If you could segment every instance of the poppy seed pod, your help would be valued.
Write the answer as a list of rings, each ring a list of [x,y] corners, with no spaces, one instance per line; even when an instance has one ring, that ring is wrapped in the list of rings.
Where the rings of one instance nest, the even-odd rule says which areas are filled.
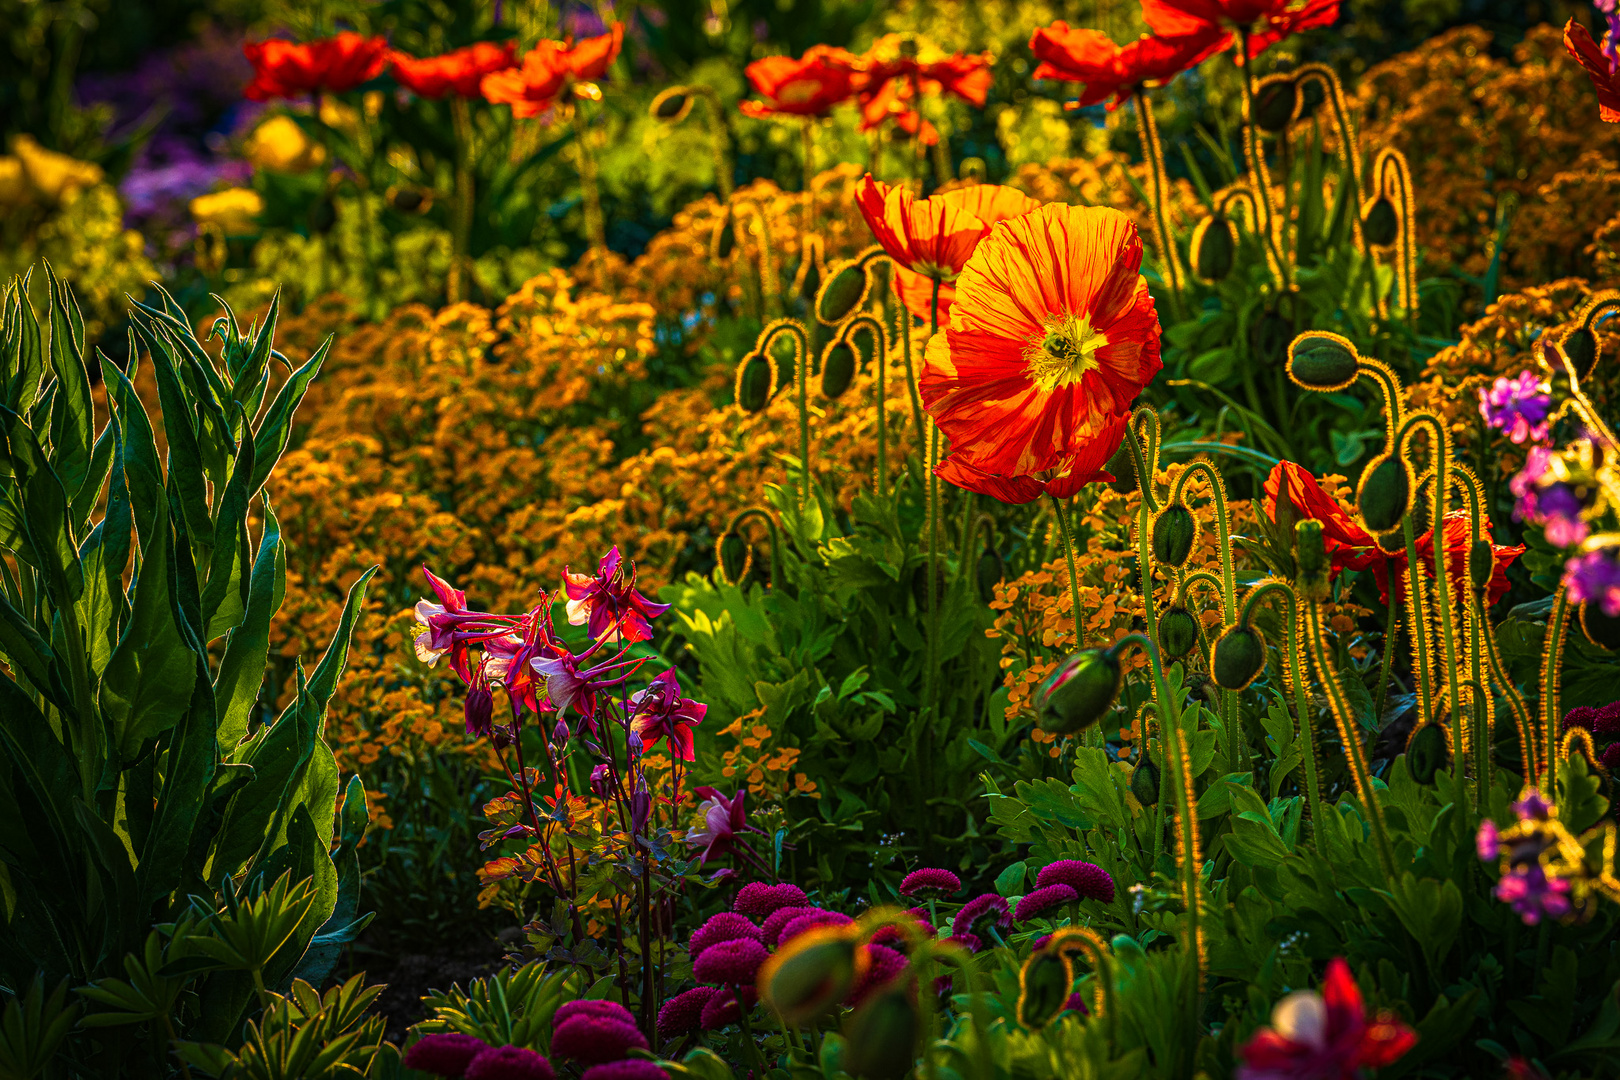
[[[1180,605],[1168,606],[1160,615],[1158,623],[1158,643],[1161,653],[1168,659],[1178,659],[1191,653],[1198,643],[1200,629],[1197,619],[1189,609]]]
[[[827,399],[838,399],[852,384],[856,368],[856,357],[852,348],[845,343],[831,343],[821,357],[821,392]]]
[[[779,383],[779,373],[774,361],[759,353],[750,353],[738,364],[735,387],[735,401],[746,413],[757,414],[763,410],[777,390]]]
[[[838,325],[850,317],[864,303],[870,284],[868,274],[863,266],[855,262],[846,262],[828,276],[816,295],[814,307],[817,320],[827,325]]]
[[[1213,214],[1203,219],[1195,229],[1191,242],[1191,260],[1194,274],[1200,281],[1212,284],[1225,279],[1234,267],[1238,242],[1237,230],[1231,220],[1220,214]]]
[[[1608,650],[1620,649],[1620,617],[1609,616],[1602,610],[1601,605],[1583,601],[1577,609],[1577,617],[1583,633],[1589,642],[1598,647]]]
[[[1062,950],[1047,949],[1036,952],[1024,962],[1020,970],[1017,1018],[1021,1025],[1032,1030],[1038,1030],[1054,1020],[1065,1008],[1074,980],[1072,962]]]
[[[1134,457],[1128,444],[1123,442],[1106,463],[1105,468],[1114,478],[1107,485],[1118,494],[1128,494],[1137,490],[1138,485]],[[1133,432],[1127,430],[1126,439],[1130,439],[1135,437]]]
[[[1041,685],[1036,695],[1039,727],[1054,734],[1070,735],[1099,722],[1112,706],[1121,689],[1122,677],[1120,663],[1114,651],[1095,648],[1072,654]]]
[[[728,209],[716,225],[714,232],[711,237],[710,248],[711,257],[718,261],[728,260],[735,249],[736,239],[732,212]]]
[[[1412,486],[1409,466],[1404,459],[1386,453],[1375,459],[1363,473],[1357,492],[1357,508],[1368,531],[1378,535],[1396,530],[1411,508],[1411,492]]]
[[[673,124],[681,122],[689,113],[693,106],[693,96],[686,86],[674,86],[664,90],[654,98],[649,107],[649,115],[654,119]]]
[[[1185,505],[1178,502],[1166,505],[1154,518],[1151,530],[1151,543],[1155,559],[1165,565],[1178,568],[1185,564],[1199,535],[1199,524],[1196,517]]]
[[[1237,624],[1227,629],[1216,641],[1211,652],[1210,670],[1214,683],[1225,690],[1241,691],[1253,683],[1264,670],[1266,658],[1266,646],[1263,636],[1251,625]]]
[[[1488,539],[1483,539],[1472,544],[1470,551],[1470,577],[1475,588],[1483,590],[1487,587],[1494,570],[1494,554],[1492,545]]]
[[[1387,197],[1381,195],[1369,203],[1363,213],[1362,222],[1363,234],[1368,243],[1377,246],[1386,246],[1394,243],[1400,235],[1400,221],[1398,212],[1393,202]]]
[[[1263,131],[1273,134],[1285,132],[1298,116],[1302,102],[1297,82],[1289,75],[1274,75],[1261,80],[1254,90],[1252,117],[1256,125]]]
[[[761,999],[791,1026],[815,1019],[833,1008],[847,996],[869,962],[866,952],[858,944],[859,932],[853,924],[819,927],[803,933],[778,949],[759,969],[757,983]]]
[[[1570,367],[1578,377],[1583,379],[1589,375],[1595,366],[1600,354],[1600,344],[1594,332],[1585,326],[1579,326],[1557,343],[1568,361]]]
[[[1298,335],[1288,348],[1288,374],[1294,382],[1304,388],[1321,392],[1337,391],[1349,387],[1358,377],[1359,356],[1353,344],[1339,335],[1313,331]]]
[[[1130,780],[1130,789],[1132,794],[1142,806],[1149,807],[1156,805],[1158,800],[1160,778],[1158,769],[1145,755],[1133,771]]]
[[[1321,522],[1313,519],[1303,519],[1295,524],[1295,554],[1297,574],[1296,580],[1308,599],[1319,601],[1326,599],[1329,593],[1329,567]]]
[[[1409,738],[1406,748],[1407,767],[1411,775],[1418,783],[1426,785],[1433,783],[1437,773],[1445,764],[1449,755],[1445,730],[1438,724],[1430,723],[1419,726]]]
[[[860,1080],[897,1080],[909,1073],[915,1064],[922,1028],[921,1017],[908,980],[901,980],[875,993],[848,1018],[843,1029],[846,1045],[842,1064],[844,1070]]]

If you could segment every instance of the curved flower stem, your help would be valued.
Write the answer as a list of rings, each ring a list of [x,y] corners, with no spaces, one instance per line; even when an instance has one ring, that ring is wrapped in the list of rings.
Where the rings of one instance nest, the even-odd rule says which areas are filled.
[[[1236,579],[1226,494],[1223,481],[1218,471],[1207,461],[1195,460],[1185,467],[1171,487],[1168,498],[1170,506],[1183,502],[1183,490],[1194,476],[1203,476],[1211,488],[1214,505],[1222,580],[1221,594],[1223,626],[1231,626],[1236,614]],[[1246,771],[1248,767],[1246,741],[1242,736],[1238,696],[1235,692],[1223,689],[1220,696],[1221,717],[1227,739],[1227,756],[1233,771]]]
[[[1434,617],[1439,626],[1448,706],[1453,728],[1463,733],[1460,750],[1466,758],[1471,748],[1469,725],[1457,721],[1462,716],[1459,658],[1454,624],[1455,614],[1451,601],[1445,537],[1445,514],[1451,475],[1451,444],[1448,430],[1432,413],[1420,412],[1405,417],[1397,433],[1397,451],[1404,453],[1410,436],[1420,428],[1428,429],[1432,465],[1430,529],[1434,551],[1434,567],[1437,608]]]
[[[1238,29],[1238,63],[1242,77],[1241,82],[1243,97],[1243,143],[1250,170],[1251,182],[1259,206],[1263,208],[1262,237],[1282,277],[1282,283],[1285,288],[1292,282],[1288,262],[1284,259],[1277,238],[1276,213],[1270,179],[1262,146],[1253,121],[1253,96],[1252,63],[1248,58],[1248,30]]]
[[[1050,501],[1057,519],[1062,537],[1067,564],[1072,617],[1073,621],[1074,648],[1079,650],[1082,640],[1078,578],[1074,553],[1074,546],[1067,515],[1060,499],[1048,492],[1047,496]]]
[[[1463,581],[1468,592],[1466,599],[1466,634],[1472,702],[1474,765],[1477,780],[1476,807],[1481,816],[1487,812],[1491,782],[1491,762],[1494,737],[1492,709],[1486,682],[1483,639],[1493,633],[1485,609],[1489,578],[1483,588],[1474,585],[1475,568],[1473,564],[1475,545],[1489,539],[1484,530],[1483,488],[1473,471],[1462,465],[1453,465],[1452,469],[1466,498],[1470,522],[1470,543],[1464,553]]]
[[[1269,579],[1254,586],[1246,596],[1240,621],[1247,625],[1253,608],[1272,593],[1280,593],[1286,600],[1287,644],[1284,653],[1286,678],[1294,699],[1306,781],[1307,798],[1313,825],[1319,829],[1324,813],[1322,805],[1311,703],[1307,686],[1308,672],[1300,615],[1301,600],[1291,585],[1278,579]]]
[[[1408,634],[1417,668],[1419,724],[1433,723],[1435,715],[1430,650],[1430,620],[1427,608],[1427,589],[1417,555],[1414,531],[1410,515],[1406,515],[1402,523],[1407,560],[1405,570],[1406,582]],[[1392,598],[1394,594],[1394,578],[1391,574],[1389,587]]]
[[[877,417],[878,439],[877,487],[880,494],[886,493],[888,488],[887,457],[886,385],[887,379],[887,358],[891,345],[888,329],[882,321],[870,314],[863,312],[853,316],[840,326],[837,341],[853,349],[853,338],[856,331],[864,329],[873,337],[877,363]]]
[[[1568,629],[1571,609],[1567,587],[1561,584],[1554,601],[1552,612],[1547,625],[1540,684],[1543,740],[1539,764],[1539,785],[1550,800],[1556,800],[1556,764],[1559,759],[1559,730],[1561,719],[1559,714],[1560,666]]]
[[[1383,655],[1381,660],[1379,689],[1375,700],[1374,719],[1375,723],[1380,723],[1387,707],[1389,686],[1392,675],[1392,667],[1398,608],[1393,587],[1388,589],[1387,610],[1383,641]]]
[[[937,424],[930,417],[928,421],[925,464],[927,491],[928,560],[927,566],[928,630],[926,657],[925,699],[929,725],[935,724],[939,693],[939,669],[941,662],[939,643],[942,600],[939,584],[941,494],[937,472],[941,433]],[[930,340],[938,328],[940,280],[936,277],[933,281],[930,311]],[[933,738],[926,738],[923,743],[925,778],[931,775]]]
[[[814,231],[815,221],[815,197],[813,189],[815,137],[814,132],[815,119],[806,115],[801,126],[802,136],[801,140],[803,160],[804,207],[803,216],[801,248],[808,258],[807,241]]]
[[[893,285],[893,276],[891,271],[890,295],[894,297],[897,310],[897,319],[902,348],[902,356],[911,403],[914,425],[920,447],[926,442],[926,432],[917,381],[912,362],[912,316],[910,311],[899,298],[898,292]]]
[[[1111,1048],[1114,1042],[1117,1022],[1117,1006],[1111,968],[1111,958],[1100,935],[1091,929],[1072,924],[1054,932],[1046,948],[1061,951],[1066,955],[1072,952],[1083,953],[1091,963],[1094,970],[1099,991],[1094,1016],[1103,1022],[1105,1039]]]
[[[456,203],[454,209],[454,226],[452,232],[452,259],[447,282],[447,300],[453,305],[464,298],[464,275],[468,272],[470,239],[474,208],[474,177],[471,163],[472,149],[472,128],[468,100],[457,95],[451,95],[450,106],[455,142],[455,155]]]
[[[765,510],[758,507],[753,507],[742,510],[732,517],[726,529],[726,534],[741,534],[736,532],[744,522],[751,519],[757,519],[764,522],[770,535],[771,581],[773,587],[780,587],[779,555],[780,545],[780,536],[775,519]]]
[[[1350,766],[1357,795],[1367,816],[1380,865],[1387,877],[1394,874],[1393,854],[1382,811],[1368,768],[1364,747],[1350,706],[1335,669],[1330,665],[1319,603],[1306,597],[1300,605],[1304,616],[1307,643],[1341,737]]]
[[[1145,405],[1134,413],[1127,430],[1125,441],[1130,451],[1137,478],[1141,498],[1138,511],[1138,557],[1143,595],[1145,632],[1150,639],[1157,641],[1157,614],[1155,608],[1153,578],[1153,563],[1149,534],[1150,517],[1159,508],[1152,489],[1154,472],[1157,466],[1157,415]],[[1148,429],[1145,436],[1146,454],[1135,430],[1140,419]]]
[[[1155,239],[1165,266],[1172,293],[1173,305],[1178,318],[1186,315],[1180,264],[1174,238],[1169,228],[1165,205],[1168,194],[1168,184],[1162,150],[1152,109],[1144,91],[1139,89],[1132,95],[1138,119],[1138,132],[1144,156],[1149,166],[1152,189],[1153,216]]]
[[[757,347],[761,354],[769,355],[768,351],[777,335],[785,333],[793,337],[795,348],[795,370],[799,428],[800,476],[799,507],[803,507],[811,497],[811,485],[809,451],[809,421],[808,388],[810,352],[810,336],[808,330],[796,320],[782,319],[767,325],[761,333]]]
[[[723,203],[729,200],[734,189],[733,168],[730,162],[731,139],[725,120],[725,113],[719,96],[712,86],[701,84],[692,84],[689,89],[703,98],[707,106],[711,146],[716,173],[716,181],[720,199]]]
[[[1302,88],[1306,83],[1314,81],[1322,86],[1331,105],[1340,140],[1340,157],[1350,183],[1353,234],[1357,247],[1365,254],[1369,254],[1361,226],[1362,185],[1360,152],[1358,140],[1350,119],[1341,81],[1331,67],[1318,63],[1302,65],[1294,74],[1296,85]]]

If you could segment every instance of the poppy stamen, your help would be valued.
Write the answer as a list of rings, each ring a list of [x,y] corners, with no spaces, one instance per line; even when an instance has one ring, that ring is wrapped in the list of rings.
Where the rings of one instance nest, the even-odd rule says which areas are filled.
[[[1097,351],[1108,344],[1107,334],[1093,327],[1088,316],[1067,314],[1053,319],[1047,323],[1045,336],[1038,344],[1033,344],[1026,354],[1029,375],[1041,392],[1049,393],[1060,387],[1079,382],[1087,372],[1098,369]]]

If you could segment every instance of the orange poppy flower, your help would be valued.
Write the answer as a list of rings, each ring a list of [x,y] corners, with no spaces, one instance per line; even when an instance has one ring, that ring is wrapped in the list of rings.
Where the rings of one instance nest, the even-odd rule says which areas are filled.
[[[764,101],[744,100],[738,108],[744,115],[761,118],[777,115],[822,116],[854,95],[858,79],[856,71],[858,59],[846,50],[818,45],[808,50],[797,60],[784,56],[767,57],[749,64],[744,73]]]
[[[501,45],[489,42],[479,42],[470,46],[436,56],[418,59],[397,51],[390,54],[393,73],[399,83],[420,97],[436,99],[452,94],[464,98],[480,97],[480,84],[485,75],[516,67],[515,44],[511,42]]]
[[[604,75],[620,51],[624,25],[616,23],[608,33],[571,45],[561,42],[542,40],[524,56],[521,65],[484,76],[479,86],[483,97],[493,103],[510,105],[516,118],[538,117],[548,110],[558,96],[571,88],[576,95],[591,98],[598,97],[593,81]]]
[[[1228,37],[1217,30],[1172,37],[1144,37],[1122,48],[1101,32],[1089,29],[1072,29],[1063,20],[1034,32],[1028,46],[1040,62],[1033,74],[1033,78],[1083,83],[1084,89],[1080,99],[1066,107],[1075,108],[1091,106],[1112,96],[1111,110],[1145,86],[1160,84],[1198,64],[1225,46]]]
[[[244,43],[244,53],[254,70],[254,78],[243,91],[247,99],[259,101],[293,97],[306,93],[347,91],[381,74],[388,62],[389,45],[383,37],[367,37],[351,32],[343,32],[334,37],[302,44],[276,39]]]
[[[603,77],[616,59],[622,48],[624,28],[622,23],[616,23],[604,34],[586,39],[575,44],[561,46],[562,61],[573,78],[582,81],[593,81]]]
[[[1255,57],[1286,37],[1310,29],[1330,26],[1338,19],[1341,0],[1307,0],[1301,7],[1292,7],[1294,0],[1142,0],[1142,15],[1155,36],[1168,37],[1207,33],[1220,34],[1220,45],[1213,51],[1220,51],[1231,45],[1236,28],[1249,31],[1248,57]]]
[[[891,33],[878,38],[869,50],[858,59],[857,86],[862,117],[861,131],[868,131],[891,119],[905,133],[918,135],[926,146],[938,142],[938,131],[916,111],[916,98],[925,93],[949,93],[983,109],[993,80],[990,54],[947,54],[931,44],[903,34]]]
[[[891,121],[905,134],[918,137],[923,146],[933,146],[939,142],[938,130],[919,113],[915,106],[915,95],[911,83],[896,79],[882,82],[875,92],[860,94],[859,101],[861,120],[859,129],[863,134]]]
[[[1070,498],[1088,483],[1116,479],[1106,468],[1106,464],[1120,446],[1128,430],[1130,416],[1127,412],[1112,418],[1091,438],[1079,441],[1078,449],[1063,456],[1050,468],[1031,473],[1000,474],[981,467],[965,452],[954,450],[943,459],[935,471],[939,477],[960,488],[989,496],[1010,504],[1027,504],[1046,494],[1062,499]]]
[[[919,201],[904,187],[886,185],[867,177],[857,189],[856,201],[878,241],[896,261],[895,282],[901,300],[917,319],[930,319],[934,278],[940,279],[938,320],[943,326],[955,297],[954,280],[978,243],[996,222],[1030,213],[1042,203],[1017,190],[999,185],[982,184],[960,187]]]
[[[1584,26],[1571,19],[1566,25],[1564,32],[1564,42],[1567,51],[1585,70],[1598,96],[1600,120],[1610,123],[1620,122],[1620,75],[1613,69],[1609,60]]]
[[[949,327],[929,340],[920,387],[923,402],[962,460],[955,469],[1067,487],[1101,476],[1102,464],[1118,445],[1119,419],[1128,413],[1133,400],[1161,368],[1159,323],[1146,281],[1139,272],[1143,244],[1125,214],[1110,208],[1050,204],[996,224],[978,245],[957,280]]]

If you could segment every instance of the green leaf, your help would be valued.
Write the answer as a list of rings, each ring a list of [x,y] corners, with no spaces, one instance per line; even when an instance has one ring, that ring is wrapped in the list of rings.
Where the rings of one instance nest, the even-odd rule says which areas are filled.
[[[85,364],[83,320],[71,291],[46,262],[45,267],[50,296],[49,317],[51,328],[49,355],[57,389],[52,402],[50,432],[54,459],[66,491],[77,494],[90,474],[91,450],[94,439],[94,409],[88,372]]]
[[[328,337],[305,364],[294,372],[283,384],[272,401],[253,438],[255,466],[248,494],[256,494],[263,486],[291,438],[293,417],[307,390],[308,385],[318,372],[328,353],[333,339]]]
[[[217,735],[222,753],[227,754],[246,734],[251,711],[263,682],[265,665],[268,655],[270,623],[277,611],[285,579],[285,554],[281,539],[279,522],[266,494],[263,503],[264,526],[250,580],[249,595],[243,621],[230,632],[214,684],[215,696],[219,713]]]
[[[53,602],[59,610],[75,602],[83,592],[83,571],[71,531],[67,492],[34,433],[17,413],[0,407],[0,427],[4,428],[6,447],[15,485],[10,492],[21,511],[20,522],[31,562],[44,576]]]
[[[250,572],[246,527],[251,498],[248,488],[254,469],[252,440],[244,440],[234,460],[229,480],[222,495],[217,501],[217,511],[212,528],[215,541],[207,579],[201,595],[201,623],[204,641],[211,641],[233,628],[244,619],[247,599],[241,586]]]
[[[213,546],[212,527],[207,498],[207,479],[204,469],[203,454],[191,408],[178,377],[172,339],[161,331],[137,322],[136,327],[146,344],[153,363],[168,446],[167,489],[180,509],[191,543],[207,550]]]
[[[215,734],[215,708],[212,691],[206,676],[206,660],[192,654],[192,664],[199,670],[193,677],[190,705],[166,741],[167,758],[163,785],[155,808],[153,826],[142,849],[137,875],[142,903],[148,908],[185,886],[182,875],[186,858],[193,845],[193,832],[206,806],[204,796],[214,779],[220,756]]]

